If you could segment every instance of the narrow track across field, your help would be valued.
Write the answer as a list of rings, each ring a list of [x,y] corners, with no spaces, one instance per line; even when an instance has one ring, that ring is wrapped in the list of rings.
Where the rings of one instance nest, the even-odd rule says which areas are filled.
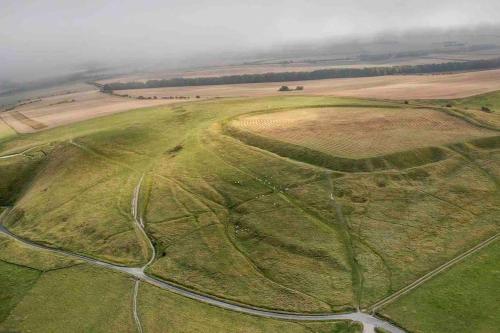
[[[12,233],[4,226],[0,223],[0,233],[8,236],[28,246],[39,250],[43,250],[81,260],[93,265],[124,273],[136,279],[163,289],[189,298],[198,301],[225,309],[256,316],[275,319],[297,321],[320,321],[349,320],[361,322],[365,327],[367,333],[371,331],[373,327],[380,327],[385,329],[392,333],[405,333],[405,331],[389,322],[367,313],[362,312],[313,314],[289,312],[265,309],[243,304],[239,304],[228,300],[221,299],[211,295],[203,294],[145,274],[144,267],[130,267],[114,264],[67,251],[55,248],[48,247],[22,238]],[[140,333],[143,329],[138,317],[136,323]],[[7,215],[9,211],[5,210],[0,216],[0,222],[3,217]],[[134,302],[137,300],[136,295],[136,289],[134,289]],[[138,311],[134,310],[134,318]],[[133,309],[136,309],[136,302]]]

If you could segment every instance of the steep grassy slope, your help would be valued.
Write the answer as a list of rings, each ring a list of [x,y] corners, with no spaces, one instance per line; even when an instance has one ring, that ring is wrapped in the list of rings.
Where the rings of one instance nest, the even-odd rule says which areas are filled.
[[[291,97],[280,98],[220,100],[185,104],[181,106],[139,110],[16,138],[0,144],[0,151],[16,151],[28,146],[54,142],[54,147],[36,168],[36,176],[28,182],[6,222],[10,229],[26,238],[112,261],[133,265],[143,264],[148,256],[147,247],[141,235],[135,230],[130,211],[131,194],[143,173],[145,177],[139,200],[147,231],[154,241],[158,255],[148,272],[169,281],[231,300],[269,308],[309,312],[340,311],[368,305],[403,286],[495,232],[498,227],[498,147],[496,139],[453,145],[394,155],[378,168],[361,168],[347,164],[340,170],[295,156],[292,160],[246,144],[223,133],[222,123],[246,113],[310,107],[366,105],[374,102],[327,98]]]
[[[291,164],[285,164],[224,138],[210,136],[191,138],[184,143],[184,148],[174,157],[168,157],[169,162],[161,163],[156,176],[149,181],[151,185],[145,215],[151,235],[158,241],[161,257],[151,268],[151,272],[165,278],[225,297],[262,306],[311,311],[327,311],[333,306],[338,309],[353,305],[353,293],[351,283],[351,267],[338,230],[331,222],[322,221],[295,204],[271,182],[287,181],[291,186],[297,182],[309,182],[319,175],[316,171],[307,167]],[[243,290],[253,290],[252,293],[242,293]],[[257,166],[261,171],[255,172]]]
[[[0,236],[0,285],[2,291],[0,297],[0,331],[5,332],[81,332],[136,332],[136,325],[133,320],[133,281],[128,277],[100,268],[95,268],[46,251],[35,250],[5,236]],[[138,311],[141,322],[146,332],[199,332],[203,331],[218,332],[267,332],[284,331],[288,332],[349,333],[358,333],[362,331],[359,324],[347,322],[330,322],[306,324],[260,318],[220,309],[185,298],[142,283],[138,295]]]
[[[131,220],[128,215],[130,195],[135,185],[134,173],[123,167],[107,164],[100,159],[70,144],[65,143],[54,149],[21,199],[19,199],[6,224],[13,231],[26,238],[94,256],[100,256],[108,260],[129,264],[133,264],[143,261],[144,256],[141,250],[141,243],[136,234]]]
[[[0,159],[0,179],[2,180],[0,183],[0,206],[8,206],[13,204],[22,194],[24,190],[26,190],[32,179],[36,176],[37,170],[45,159],[46,155],[51,149],[51,147],[44,147],[30,152],[29,155],[12,157],[13,158]]]
[[[334,181],[334,190],[354,240],[358,261],[364,270],[362,305],[366,306],[378,298],[397,290],[466,249],[495,233],[498,229],[498,207],[500,203],[500,198],[497,185],[484,170],[464,159],[458,156],[435,164],[397,173],[354,175],[344,177]]]
[[[312,225],[312,233],[326,237],[324,249],[315,249],[314,241],[300,246],[285,243],[284,254],[291,256],[276,282],[252,262],[261,260],[249,258],[234,242],[227,231],[232,227],[227,218],[231,202],[214,202],[212,186],[196,175],[196,170],[204,167],[205,159],[211,159],[213,154],[198,155],[204,144],[200,142],[201,134],[218,120],[239,113],[276,107],[292,107],[311,104],[344,103],[353,101],[319,98],[274,98],[265,100],[194,103],[183,107],[142,110],[79,124],[69,128],[61,128],[22,137],[4,143],[4,149],[11,151],[33,145],[76,137],[73,142],[59,142],[37,170],[37,175],[7,218],[6,225],[21,236],[54,246],[121,263],[136,264],[143,262],[147,254],[141,238],[135,231],[129,213],[132,190],[142,173],[152,169],[150,177],[155,177],[155,185],[179,192],[186,197],[188,210],[209,211],[202,217],[194,216],[203,223],[217,223],[213,227],[205,229],[207,240],[201,244],[196,238],[191,241],[197,244],[195,256],[202,267],[197,267],[192,259],[191,245],[177,244],[178,248],[172,247],[163,262],[175,262],[175,268],[160,263],[152,268],[154,272],[183,284],[237,300],[272,307],[321,311],[352,306],[351,276],[344,250],[334,228],[324,226],[305,215]],[[319,285],[311,284],[311,296],[304,291],[292,289],[301,281],[287,282],[288,270],[300,272],[301,268],[294,265],[303,261],[308,280],[318,277],[325,281]],[[223,196],[237,200],[230,191],[234,184],[225,190],[228,175],[206,174],[220,190]],[[270,188],[250,177],[257,187],[244,190],[243,201]],[[152,234],[159,239],[181,233],[182,226],[174,226],[174,230],[161,230]],[[328,257],[321,273],[315,272],[314,258],[317,252]],[[158,200],[151,200],[160,206],[172,199],[180,200],[166,193]],[[290,216],[297,214],[297,229],[304,213],[290,205]],[[186,169],[185,165],[191,165],[189,152],[200,157],[192,160],[196,168]],[[169,214],[183,214],[182,210],[167,209]],[[299,252],[310,246],[309,254],[305,256]],[[221,172],[234,171],[228,166]],[[327,285],[330,289],[322,290],[321,285]],[[297,175],[289,174],[290,179],[296,179]],[[233,279],[244,274],[246,278]],[[213,273],[221,277],[214,280]],[[331,303],[318,299],[318,295]],[[240,177],[241,172],[236,170],[236,176]],[[182,145],[182,149],[176,150],[177,145]]]

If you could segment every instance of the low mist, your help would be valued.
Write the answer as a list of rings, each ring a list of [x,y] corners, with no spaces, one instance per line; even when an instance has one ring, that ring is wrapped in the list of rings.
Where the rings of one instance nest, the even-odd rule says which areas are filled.
[[[0,6],[0,82],[32,81],[45,77],[54,77],[100,67],[141,66],[158,65],[167,68],[186,67],[275,50],[290,50],[295,45],[320,45],[324,43],[345,43],[349,40],[376,40],[386,35],[398,38],[418,32],[434,31],[446,35],[447,31],[465,29],[475,32],[492,29],[500,23],[500,2],[496,0],[461,1],[457,0],[428,1],[381,0],[377,1],[363,0],[354,1],[320,0],[309,2],[293,0],[281,1],[269,1],[257,0],[250,2],[222,0],[204,1],[185,0],[181,1],[87,1],[83,2],[65,1],[18,1],[2,0]]]

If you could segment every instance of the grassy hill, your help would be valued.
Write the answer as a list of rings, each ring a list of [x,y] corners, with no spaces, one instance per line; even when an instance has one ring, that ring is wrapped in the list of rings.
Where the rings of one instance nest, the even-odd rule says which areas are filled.
[[[264,141],[267,146],[224,130],[226,123],[242,115],[306,108],[345,108],[371,105],[374,113],[389,103],[324,97],[273,97],[256,99],[232,99],[205,101],[137,110],[36,133],[16,136],[0,141],[0,156],[38,146],[28,155],[0,161],[0,172],[8,185],[1,188],[2,205],[14,206],[4,223],[14,233],[37,242],[121,264],[138,266],[147,262],[149,251],[143,236],[135,227],[131,213],[133,191],[143,174],[146,178],[140,192],[140,210],[158,254],[148,273],[183,286],[237,302],[273,309],[307,312],[340,311],[367,307],[498,231],[499,182],[499,141],[493,134],[486,139],[457,142],[422,148],[424,152],[410,148],[384,160],[363,162],[365,167],[344,163],[340,169],[334,164],[321,164],[312,154],[286,154],[290,147],[283,141]],[[34,290],[40,281],[55,289],[54,282],[38,273],[15,272],[26,277],[15,290]],[[91,278],[95,272],[77,266],[62,272],[61,284]],[[140,291],[169,311],[174,296],[156,295],[152,286]],[[161,314],[146,314],[145,326],[160,330],[178,327],[176,322],[156,323],[152,320]],[[133,285],[127,278],[116,277],[116,292],[127,296]],[[110,290],[108,306],[125,307],[126,300],[118,300]],[[271,329],[246,318],[249,331]],[[226,318],[212,324],[220,328],[231,316],[220,314]],[[144,300],[145,308],[156,311],[152,300]],[[32,311],[33,299],[18,311]],[[326,153],[324,159],[336,161],[336,156]],[[11,324],[15,327],[33,327],[28,324]],[[190,303],[184,307],[193,309],[199,305]],[[411,106],[404,112],[419,112]],[[440,158],[432,158],[437,150]],[[6,272],[17,269],[8,266]]]

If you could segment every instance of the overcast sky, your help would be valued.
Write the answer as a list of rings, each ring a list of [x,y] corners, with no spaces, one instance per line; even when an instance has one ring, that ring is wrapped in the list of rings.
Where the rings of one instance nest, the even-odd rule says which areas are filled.
[[[49,74],[89,61],[101,61],[107,64],[114,59],[118,62],[140,59],[179,59],[189,55],[230,50],[235,51],[256,48],[263,48],[290,42],[330,37],[361,36],[387,32],[403,32],[421,28],[444,28],[469,27],[482,24],[500,24],[500,0],[494,0],[267,0],[240,1],[236,0],[145,0],[74,1],[70,0],[0,0],[0,80],[8,78],[26,78],[30,73]]]

